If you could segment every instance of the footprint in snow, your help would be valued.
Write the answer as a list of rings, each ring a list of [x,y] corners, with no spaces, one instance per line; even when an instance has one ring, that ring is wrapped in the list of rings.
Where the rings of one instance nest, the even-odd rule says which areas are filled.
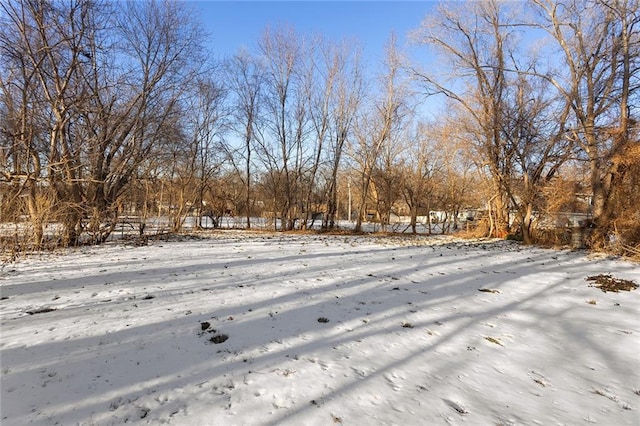
[[[405,380],[405,377],[404,377],[398,373],[394,372],[393,373],[384,375],[385,378],[389,383],[394,391],[400,391],[403,387],[404,386],[400,382]]]

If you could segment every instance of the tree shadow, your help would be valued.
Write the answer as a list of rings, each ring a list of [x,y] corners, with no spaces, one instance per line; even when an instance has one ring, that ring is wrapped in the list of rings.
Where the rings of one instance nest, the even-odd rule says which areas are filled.
[[[128,296],[94,301],[80,298],[56,311],[30,316],[3,313],[3,327],[11,327],[2,349],[2,421],[11,424],[68,422],[183,421],[194,423],[199,410],[220,423],[233,423],[239,410],[247,423],[266,424],[299,423],[307,418],[341,418],[343,400],[354,403],[346,413],[376,414],[381,421],[420,420],[425,402],[442,417],[463,415],[481,421],[524,416],[533,409],[553,407],[548,396],[540,396],[532,407],[507,410],[490,403],[491,390],[461,381],[457,384],[463,394],[476,387],[475,398],[461,406],[449,392],[449,381],[463,373],[472,378],[476,368],[487,368],[488,376],[506,376],[491,367],[514,356],[525,373],[513,379],[517,388],[540,393],[542,384],[556,376],[566,379],[563,371],[549,371],[549,365],[564,365],[568,358],[575,360],[569,374],[580,374],[585,365],[605,370],[619,381],[631,376],[627,354],[603,345],[593,330],[599,326],[632,330],[635,324],[610,324],[604,316],[596,326],[585,326],[593,317],[588,304],[578,297],[577,306],[554,300],[585,294],[577,289],[585,263],[578,254],[530,249],[509,245],[493,251],[491,242],[478,245],[397,246],[333,237],[306,239],[284,237],[256,246],[255,241],[195,242],[208,258],[181,263],[186,257],[174,256],[175,265],[165,265],[163,257],[151,258],[135,271],[96,273],[55,284],[56,292],[73,293],[84,285],[87,292],[105,285],[104,280],[132,289]],[[43,279],[37,283],[1,283],[16,297],[32,298],[52,284]],[[289,395],[277,385],[289,383],[307,372],[324,380],[308,389],[288,385],[300,395]],[[275,387],[251,401],[242,400],[256,382],[264,386],[264,374]],[[392,388],[375,407],[360,399],[376,389]],[[500,329],[547,331],[547,337],[508,336]],[[214,335],[200,326],[203,321],[230,339],[217,345],[208,341]],[[540,351],[539,343],[553,347],[566,341],[554,351]],[[165,253],[178,251],[180,244],[167,244]],[[628,342],[636,336],[621,333],[620,342]],[[405,408],[403,413],[387,410],[401,404]],[[535,360],[535,352],[554,359]],[[478,292],[479,288],[492,288],[496,293]],[[593,388],[605,385],[591,378]],[[372,342],[382,347],[371,353]],[[557,384],[553,391],[568,391]],[[274,248],[288,246],[283,254]],[[109,267],[117,270],[118,260]],[[161,281],[171,275],[175,280]]]

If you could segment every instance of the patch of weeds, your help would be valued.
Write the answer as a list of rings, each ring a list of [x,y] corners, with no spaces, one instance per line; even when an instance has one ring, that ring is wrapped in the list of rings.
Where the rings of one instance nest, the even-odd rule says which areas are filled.
[[[144,300],[150,300],[155,298],[155,296],[151,295],[146,295],[146,296],[141,299]]]
[[[288,369],[281,371],[280,374],[285,377],[287,377],[296,373],[296,370],[293,370]]]
[[[317,322],[322,323],[328,323],[329,321],[329,319],[325,317],[319,317],[317,320]]]
[[[229,336],[225,334],[217,334],[209,339],[210,342],[214,344],[219,344],[223,343],[228,340]]]
[[[414,328],[414,325],[408,322],[403,322],[402,325],[403,328]]]
[[[636,283],[630,280],[614,278],[609,274],[601,274],[585,278],[585,280],[594,282],[594,284],[589,284],[590,287],[596,287],[600,289],[604,292],[619,292],[620,290],[629,291],[635,290],[639,287]]]
[[[596,300],[592,299],[591,300],[587,300],[589,301],[585,302],[591,305],[595,305],[597,304]]]
[[[480,288],[477,290],[481,292],[494,293],[500,293],[500,291],[496,289]]]
[[[210,326],[210,323],[205,321],[200,324],[201,326],[201,330],[203,331],[207,330]]]
[[[500,346],[503,346],[501,342],[497,339],[490,336],[484,337],[486,340],[492,343],[496,344]]]

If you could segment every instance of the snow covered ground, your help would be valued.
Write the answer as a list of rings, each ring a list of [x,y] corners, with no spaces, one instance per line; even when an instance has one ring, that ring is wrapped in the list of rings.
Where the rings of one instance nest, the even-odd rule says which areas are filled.
[[[71,250],[63,254],[36,256],[3,266],[0,277],[1,301],[1,418],[1,425],[119,425],[125,423],[195,425],[402,425],[433,424],[506,425],[565,424],[640,425],[640,291],[612,293],[590,287],[586,277],[603,273],[640,282],[640,267],[636,264],[574,252],[524,247],[508,241],[463,241],[448,237],[417,238],[268,234],[226,231],[201,240],[153,241],[141,248],[119,243]]]

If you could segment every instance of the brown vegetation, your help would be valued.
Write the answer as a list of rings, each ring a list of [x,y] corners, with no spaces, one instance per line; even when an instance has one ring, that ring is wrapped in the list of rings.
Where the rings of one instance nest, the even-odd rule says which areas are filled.
[[[217,228],[225,215],[243,216],[249,229],[252,217],[266,217],[274,231],[303,230],[320,223],[323,230],[337,230],[339,219],[354,220],[357,233],[367,220],[378,222],[381,231],[396,232],[392,225],[395,215],[407,218],[406,230],[416,233],[421,221],[429,233],[462,230],[471,235],[516,238],[526,243],[570,245],[579,231],[588,247],[640,258],[640,129],[637,114],[640,47],[638,1],[538,0],[524,4],[486,0],[442,6],[429,15],[413,35],[417,44],[436,53],[438,65],[413,63],[401,53],[394,35],[390,35],[383,70],[368,87],[358,45],[305,35],[285,27],[265,30],[254,54],[243,51],[220,63],[207,55],[199,25],[180,3],[147,1],[118,3],[71,1],[20,0],[0,5],[0,236],[5,253],[107,241],[119,223],[128,223],[143,238],[151,221],[167,220],[167,229],[178,233],[189,215],[196,218],[196,227],[203,227],[203,218]],[[433,120],[419,117],[419,93],[446,98],[445,110]],[[547,32],[550,44],[530,46],[517,33],[527,27]],[[543,60],[545,53],[562,59],[552,68]]]

